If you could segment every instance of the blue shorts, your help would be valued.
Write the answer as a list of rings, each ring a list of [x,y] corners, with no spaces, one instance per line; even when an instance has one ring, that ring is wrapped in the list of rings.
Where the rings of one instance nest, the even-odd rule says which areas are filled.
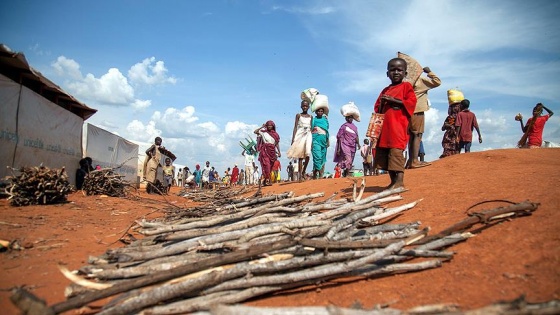
[[[472,142],[459,141],[459,152],[463,149],[465,150],[465,154],[467,152],[470,152]]]

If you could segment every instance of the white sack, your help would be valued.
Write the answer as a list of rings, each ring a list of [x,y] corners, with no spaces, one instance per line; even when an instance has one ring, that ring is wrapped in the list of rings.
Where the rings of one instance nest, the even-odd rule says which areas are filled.
[[[341,107],[341,113],[344,117],[351,116],[358,122],[360,122],[360,113],[358,107],[353,103],[355,102],[349,102]]]

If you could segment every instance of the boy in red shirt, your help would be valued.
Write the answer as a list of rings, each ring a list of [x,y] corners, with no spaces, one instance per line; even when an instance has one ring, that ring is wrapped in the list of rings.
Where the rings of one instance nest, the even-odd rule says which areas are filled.
[[[393,58],[388,62],[387,69],[387,77],[391,80],[391,84],[382,90],[374,106],[374,112],[384,114],[384,121],[376,148],[375,165],[377,169],[387,170],[391,179],[391,184],[385,189],[391,189],[399,187],[404,187],[404,169],[405,161],[403,153],[408,144],[409,139],[408,130],[409,121],[415,109],[417,99],[411,84],[403,80],[407,74],[407,64],[405,60],[401,58]]]
[[[542,135],[544,128],[545,124],[549,118],[553,115],[553,112],[541,103],[538,103],[533,109],[533,116],[527,120],[527,124],[523,127],[523,120],[520,114],[518,118],[515,119],[520,121],[522,131],[525,133],[522,138],[519,142],[518,147],[539,148],[542,146]],[[547,115],[542,116],[543,109],[547,111]]]
[[[457,118],[455,122],[456,133],[459,144],[459,154],[464,147],[465,153],[470,152],[471,144],[472,144],[473,128],[477,131],[479,143],[482,143],[482,139],[481,135],[475,114],[469,110],[470,102],[468,99],[463,99],[460,106],[461,112],[457,113]]]

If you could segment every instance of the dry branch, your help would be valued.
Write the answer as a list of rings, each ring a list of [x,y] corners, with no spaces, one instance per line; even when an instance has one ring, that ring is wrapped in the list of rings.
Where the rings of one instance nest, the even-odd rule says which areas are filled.
[[[73,189],[68,180],[68,176],[64,168],[58,169],[50,169],[42,165],[38,167],[23,167],[18,170],[19,175],[8,176],[10,183],[6,190],[11,206],[41,205],[52,204],[66,202],[68,193]]]
[[[122,175],[115,173],[116,168],[107,168],[99,170],[94,170],[87,174],[84,181],[82,189],[87,195],[105,195],[113,197],[126,197],[129,193],[130,190],[134,188],[131,183],[124,179],[124,175]]]

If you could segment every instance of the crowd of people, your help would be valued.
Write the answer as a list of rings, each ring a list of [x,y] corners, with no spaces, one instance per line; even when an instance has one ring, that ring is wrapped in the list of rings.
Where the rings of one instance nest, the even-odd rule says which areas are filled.
[[[359,121],[358,109],[340,110],[346,119],[337,131],[334,153],[334,178],[349,176],[354,169],[354,157],[358,151],[362,159],[363,175],[389,174],[390,182],[386,189],[404,187],[404,169],[413,169],[432,165],[425,161],[422,137],[425,131],[425,113],[430,107],[428,91],[441,85],[441,79],[428,67],[421,68],[416,78],[409,78],[407,61],[402,58],[392,58],[387,64],[387,76],[391,83],[381,91],[373,106],[376,122],[369,122],[378,124],[377,132],[369,130],[361,146],[359,133],[354,121]],[[254,130],[257,140],[254,146],[244,147],[242,154],[245,160],[242,170],[235,164],[232,169],[228,168],[221,177],[208,160],[203,168],[197,164],[193,173],[188,167],[178,170],[177,185],[197,189],[209,189],[218,186],[257,185],[268,186],[280,181],[281,163],[280,136],[273,121],[269,120]],[[328,105],[310,106],[319,91],[313,90],[309,97],[302,97],[301,110],[295,117],[290,146],[287,151],[289,162],[286,168],[289,181],[301,181],[324,178],[327,151],[330,146],[329,137]],[[477,131],[478,143],[482,143],[482,137],[476,116],[470,109],[470,101],[456,90],[448,90],[448,114],[441,129],[444,133],[442,141],[443,152],[439,158],[470,151],[473,138],[473,130]],[[539,102],[533,109],[533,115],[524,126],[521,114],[515,117],[520,122],[523,135],[517,146],[535,148],[542,146],[542,134],[546,121],[553,115],[552,111]],[[161,158],[161,138],[157,137],[154,143],[146,152],[147,158],[144,177],[148,184],[148,193],[154,187]],[[172,160],[167,157],[162,168],[164,183],[164,193],[169,193],[169,187],[175,182]],[[312,172],[307,175],[307,167],[312,161]],[[309,111],[313,107],[314,117]],[[543,109],[548,113],[543,115]]]

